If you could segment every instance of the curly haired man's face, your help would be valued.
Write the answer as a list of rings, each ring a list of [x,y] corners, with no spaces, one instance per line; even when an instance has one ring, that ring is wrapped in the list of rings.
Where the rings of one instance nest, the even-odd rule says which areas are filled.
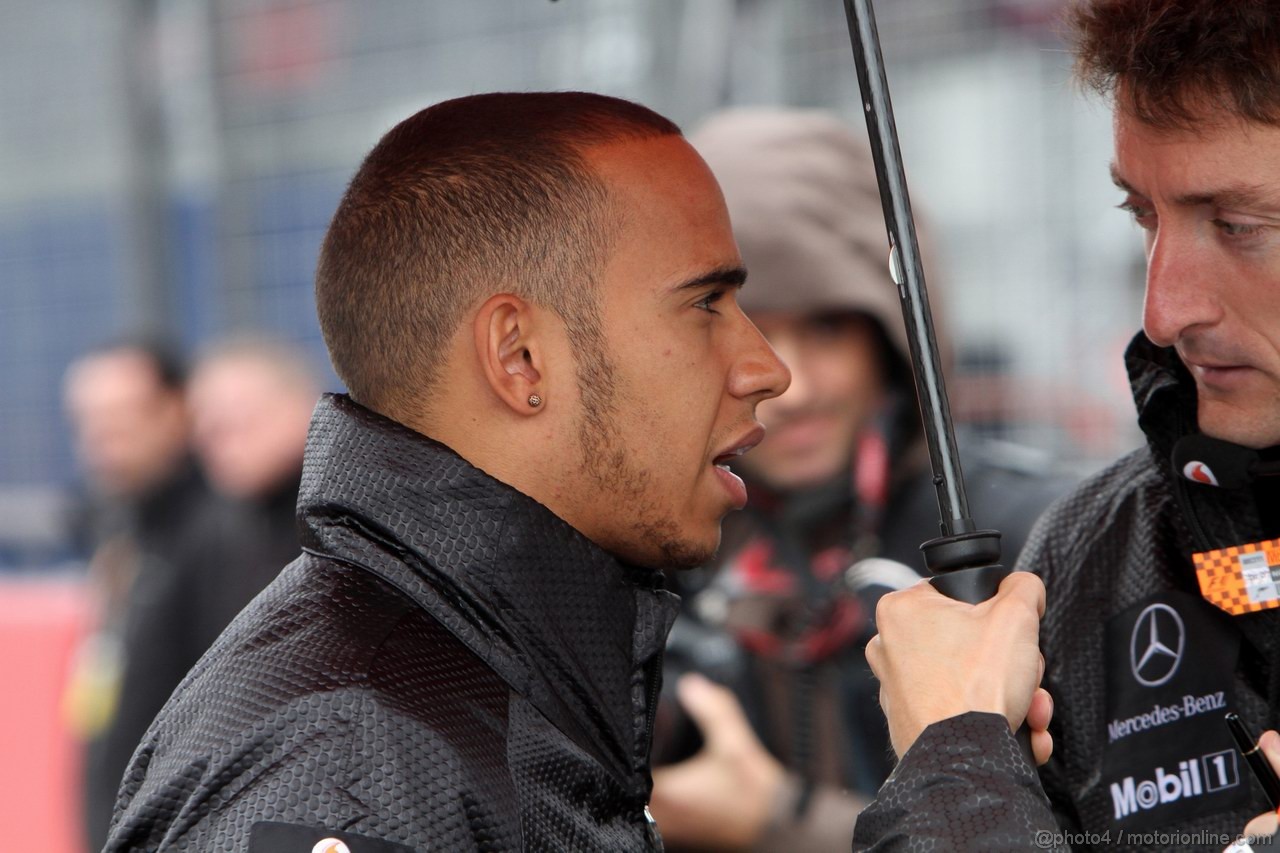
[[[1234,118],[1210,114],[1195,132],[1162,130],[1148,126],[1121,108],[1116,110],[1113,179],[1126,196],[1122,204],[1145,233],[1147,276],[1143,321],[1146,334],[1157,346],[1173,346],[1197,383],[1199,429],[1208,435],[1256,448],[1280,444],[1280,127],[1246,124]]]

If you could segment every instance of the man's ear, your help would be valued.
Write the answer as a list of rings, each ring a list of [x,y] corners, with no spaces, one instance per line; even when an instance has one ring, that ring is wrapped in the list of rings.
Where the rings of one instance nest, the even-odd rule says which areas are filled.
[[[482,371],[493,393],[514,412],[521,415],[531,415],[541,410],[544,395],[542,371],[545,366],[544,342],[538,337],[532,305],[510,292],[490,297],[477,312],[473,328],[473,337]]]

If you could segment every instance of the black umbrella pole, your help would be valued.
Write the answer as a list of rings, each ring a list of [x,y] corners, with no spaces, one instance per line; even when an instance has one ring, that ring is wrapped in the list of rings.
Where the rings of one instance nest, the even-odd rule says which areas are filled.
[[[921,549],[934,586],[950,597],[975,603],[991,597],[1008,570],[1000,566],[999,532],[977,528],[969,511],[924,277],[871,0],[844,0],[865,116],[873,155],[890,247],[890,273],[898,287],[907,333],[910,355],[939,505],[941,536],[923,543]]]

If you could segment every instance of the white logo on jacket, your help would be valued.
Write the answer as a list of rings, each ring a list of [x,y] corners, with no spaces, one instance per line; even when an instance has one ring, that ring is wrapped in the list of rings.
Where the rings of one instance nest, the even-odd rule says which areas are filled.
[[[1182,618],[1172,607],[1163,603],[1155,603],[1142,610],[1135,622],[1130,643],[1130,660],[1132,674],[1139,684],[1150,687],[1160,686],[1169,681],[1178,670],[1185,649],[1186,631]]]

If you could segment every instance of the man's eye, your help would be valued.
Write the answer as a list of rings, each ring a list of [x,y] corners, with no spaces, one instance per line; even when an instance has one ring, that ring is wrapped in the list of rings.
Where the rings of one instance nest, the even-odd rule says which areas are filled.
[[[1266,226],[1259,224],[1252,224],[1233,222],[1220,219],[1213,219],[1212,224],[1218,228],[1225,236],[1234,238],[1251,236],[1260,233]]]
[[[1117,205],[1117,209],[1127,212],[1133,220],[1138,226],[1147,230],[1151,230],[1155,225],[1155,214],[1151,209],[1130,201]]]
[[[710,313],[718,313],[712,306],[724,296],[724,290],[715,290],[710,292],[700,300],[694,303],[694,307],[701,309]]]

